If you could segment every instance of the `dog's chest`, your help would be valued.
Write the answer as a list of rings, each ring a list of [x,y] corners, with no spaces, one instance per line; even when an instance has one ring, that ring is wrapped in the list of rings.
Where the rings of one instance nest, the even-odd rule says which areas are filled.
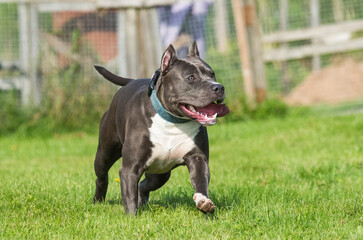
[[[150,139],[153,145],[151,157],[146,162],[147,173],[164,173],[169,171],[176,166],[184,163],[183,157],[195,147],[194,139],[200,129],[200,125],[194,121],[192,121],[185,123],[176,124],[168,122],[163,119],[157,114],[152,119],[152,124],[149,129]]]

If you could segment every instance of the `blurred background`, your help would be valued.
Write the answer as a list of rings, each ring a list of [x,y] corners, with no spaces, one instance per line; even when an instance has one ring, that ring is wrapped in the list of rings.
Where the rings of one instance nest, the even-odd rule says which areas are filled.
[[[0,119],[2,123],[0,133],[17,131],[21,128],[27,130],[41,126],[50,131],[57,129],[78,129],[96,125],[108,106],[117,88],[96,74],[93,65],[101,65],[124,77],[142,78],[150,77],[159,66],[161,56],[165,48],[171,43],[177,48],[180,57],[185,56],[191,43],[196,40],[202,56],[214,70],[218,81],[224,84],[227,90],[227,103],[232,111],[226,121],[242,120],[270,114],[284,115],[292,109],[304,109],[318,106],[320,110],[325,108],[336,107],[346,112],[363,112],[363,2],[359,0],[216,0],[194,1],[158,0],[149,1],[137,0],[130,1],[122,0],[57,1],[53,0],[0,0]]]

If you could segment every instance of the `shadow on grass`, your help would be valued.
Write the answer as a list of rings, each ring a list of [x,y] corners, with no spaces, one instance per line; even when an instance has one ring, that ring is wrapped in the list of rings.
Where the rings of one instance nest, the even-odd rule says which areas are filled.
[[[122,205],[123,204],[121,199],[109,199],[111,200],[107,200],[107,204],[112,205]]]
[[[193,200],[193,196],[194,192],[189,188],[183,187],[179,187],[175,189],[170,189],[166,192],[158,194],[151,192],[150,195],[150,199],[148,203],[140,207],[140,211],[145,211],[156,212],[165,210],[170,209],[175,210],[181,208],[186,208],[190,210],[195,209],[195,204]],[[244,198],[243,189],[236,187],[230,187],[226,188],[221,188],[217,190],[211,190],[209,193],[209,197],[217,207],[217,210],[221,210],[232,209],[240,205]],[[122,205],[122,199],[111,199],[106,202],[111,205]]]

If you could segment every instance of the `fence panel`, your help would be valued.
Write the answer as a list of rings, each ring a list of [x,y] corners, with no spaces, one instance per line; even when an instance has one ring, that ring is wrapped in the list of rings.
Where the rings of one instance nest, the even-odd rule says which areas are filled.
[[[282,94],[289,103],[298,104],[336,103],[353,100],[352,104],[361,104],[363,97],[362,69],[363,53],[363,1],[327,0],[306,0],[302,1],[274,0],[258,0],[258,4],[261,27],[264,33],[264,53],[268,88],[270,93]],[[353,85],[356,90],[352,92]]]
[[[139,1],[133,2],[134,8],[125,8],[126,1],[120,1],[117,6],[113,6],[113,1],[79,1],[75,3],[68,1],[28,1],[8,1],[0,0],[0,89],[15,88],[22,92],[23,102],[39,102],[50,94],[44,86],[52,86],[56,83],[74,90],[76,83],[82,81],[94,90],[113,93],[114,89],[107,84],[107,92],[102,85],[107,81],[102,81],[93,70],[93,64],[100,64],[126,77],[150,77],[159,64],[162,52],[169,43],[173,43],[182,57],[193,40],[197,40],[203,58],[214,68],[218,80],[226,86],[228,100],[232,105],[237,104],[244,96],[243,82],[231,1],[225,0],[184,2],[175,5],[171,0],[165,5],[159,5],[160,1],[149,2],[148,8],[138,7]],[[260,28],[262,35],[268,96],[289,96],[300,85],[309,78],[315,78],[314,70],[319,72],[332,65],[338,72],[341,66],[350,66],[359,77],[360,66],[358,62],[363,61],[362,31],[363,13],[363,2],[359,0],[305,0],[301,1],[281,0],[256,0]],[[333,86],[341,83],[332,81]]]

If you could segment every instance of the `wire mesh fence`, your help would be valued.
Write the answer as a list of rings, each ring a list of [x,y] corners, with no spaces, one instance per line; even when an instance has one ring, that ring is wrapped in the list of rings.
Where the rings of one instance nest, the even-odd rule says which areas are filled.
[[[338,103],[346,101],[361,101],[363,93],[362,88],[362,69],[363,51],[362,39],[363,33],[362,23],[363,15],[363,5],[362,1],[326,0],[293,1],[283,0],[268,1],[260,0],[256,2],[258,6],[258,14],[264,36],[264,53],[270,58],[266,62],[266,72],[269,91],[287,96],[287,102],[298,104],[331,103]],[[270,52],[276,56],[268,54],[270,50],[276,50]],[[355,92],[350,88],[356,88]]]
[[[150,77],[158,67],[163,49],[171,42],[177,49],[180,56],[185,55],[192,41],[196,39],[202,56],[216,72],[217,79],[225,85],[230,99],[241,99],[244,95],[242,74],[231,0],[181,2],[172,4],[152,6],[144,9],[105,7],[99,8],[96,3],[100,1],[69,2],[65,3],[53,1],[8,3],[4,1],[0,1],[0,89],[17,88],[24,95],[23,100],[30,99],[40,102],[46,97],[57,96],[52,91],[58,86],[72,92],[67,94],[63,91],[63,98],[67,99],[77,95],[77,88],[90,92],[99,99],[109,97],[115,89],[98,78],[93,69],[93,64],[100,64],[126,77]],[[256,0],[256,4],[261,33],[262,47],[265,64],[267,91],[270,96],[287,96],[308,79],[315,78],[314,72],[320,72],[329,66],[335,66],[336,71],[346,71],[345,75],[351,74],[359,78],[362,66],[358,64],[363,60],[363,2],[358,0],[305,0],[301,1],[281,0]],[[331,85],[340,85],[328,73],[324,76]],[[319,91],[319,86],[306,86],[305,91]],[[360,83],[347,83],[357,88],[361,87]],[[338,68],[342,65],[348,66],[348,70]],[[363,97],[363,91],[356,98]]]

